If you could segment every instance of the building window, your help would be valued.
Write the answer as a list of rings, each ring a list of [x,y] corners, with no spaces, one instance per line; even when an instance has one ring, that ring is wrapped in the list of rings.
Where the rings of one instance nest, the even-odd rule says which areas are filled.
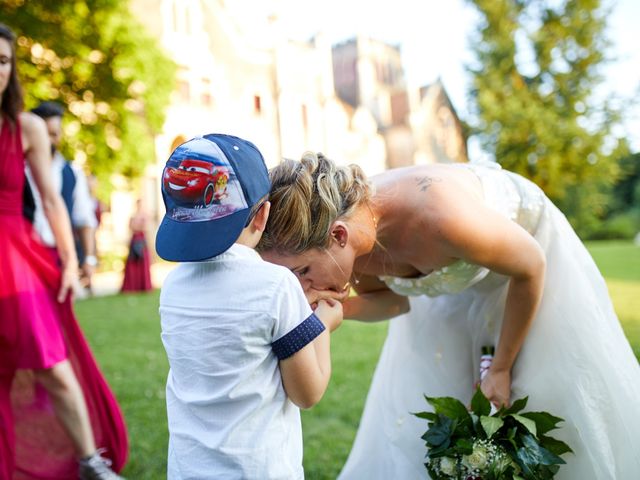
[[[301,107],[302,123],[305,132],[305,134],[308,128],[308,112],[307,107],[304,103]]]
[[[188,35],[192,34],[191,33],[191,28],[190,10],[188,6],[187,6],[184,11],[185,32]]]
[[[259,115],[262,111],[261,104],[261,98],[259,95],[255,95],[254,98],[253,106],[254,108],[254,113]]]
[[[178,91],[179,99],[184,102],[189,102],[190,100],[190,86],[187,80],[178,80]]]
[[[207,78],[202,78],[202,85],[201,102],[203,106],[212,106],[213,102],[211,91],[211,81]]]
[[[178,32],[179,31],[178,24],[178,6],[176,2],[173,2],[172,7],[172,13],[173,19],[172,17],[173,24],[173,28],[174,32]]]
[[[190,11],[191,7],[188,5],[184,5],[181,0],[174,0],[172,4],[172,15],[173,31],[177,33],[182,33],[187,35],[191,35],[191,15]]]

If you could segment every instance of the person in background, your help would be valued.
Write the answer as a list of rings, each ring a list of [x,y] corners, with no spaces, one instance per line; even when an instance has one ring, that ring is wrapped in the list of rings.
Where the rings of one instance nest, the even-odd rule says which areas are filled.
[[[94,214],[97,222],[96,230],[96,234],[94,234],[94,250],[96,258],[100,260],[100,253],[98,247],[97,233],[99,230],[102,220],[103,213],[108,210],[107,206],[102,202],[98,196],[98,183],[99,185],[98,177],[92,173],[86,176],[90,195],[92,201]],[[87,286],[81,279],[81,283],[85,284],[85,288],[89,288],[89,293],[92,294],[93,292],[92,288]]]
[[[98,229],[101,223],[103,213],[107,208],[99,198],[97,193],[98,189],[98,177],[94,174],[89,174],[87,177],[87,181],[89,192],[92,202],[94,214],[96,218],[97,224],[96,230]],[[96,253],[97,258],[98,254],[97,246],[94,246],[94,250]],[[94,239],[95,241],[95,234]]]
[[[0,23],[0,406],[0,479],[79,478],[83,480],[115,480],[121,478],[114,472],[122,469],[127,457],[128,441],[123,415],[96,363],[74,315],[70,297],[70,292],[79,272],[69,218],[61,196],[51,182],[49,141],[44,121],[33,114],[22,111],[23,99],[17,74],[13,31]],[[42,243],[23,213],[23,198],[25,175],[25,159],[31,171],[44,213],[51,227],[57,248],[55,254]]]
[[[263,261],[254,249],[262,234],[269,215],[269,177],[262,155],[252,143],[234,136],[211,134],[190,140],[177,148],[168,160],[164,173],[163,196],[167,211],[156,237],[156,250],[164,260],[181,262],[165,279],[160,298],[162,339],[170,365],[166,391],[169,433],[168,480],[191,479],[300,480],[304,478],[301,422],[299,408],[309,408],[319,401],[326,390],[331,375],[330,332],[342,322],[342,308],[338,301],[319,301],[314,313],[296,279],[288,269]],[[178,183],[195,179],[212,169],[225,176],[226,194],[220,201],[205,205],[202,196],[185,197]],[[199,164],[191,171],[182,162]]]
[[[55,188],[60,192],[70,217],[74,233],[75,246],[80,266],[82,283],[91,289],[91,280],[93,272],[97,264],[97,258],[95,254],[95,232],[97,225],[97,221],[94,209],[94,203],[89,190],[86,176],[83,171],[64,158],[58,149],[63,135],[62,126],[62,121],[64,110],[62,106],[55,102],[47,101],[41,103],[31,111],[45,121],[50,140],[52,157],[51,168],[51,180]],[[45,244],[55,250],[55,239],[51,228],[44,213],[39,196],[28,167],[27,168],[27,177],[30,183],[25,187],[30,189],[34,198],[35,208],[33,218],[33,225]]]
[[[150,256],[146,238],[146,232],[148,225],[148,215],[143,207],[142,200],[139,198],[136,202],[136,209],[130,220],[129,225],[131,233],[131,237],[128,256],[125,265],[123,283],[121,289],[122,292],[142,292],[152,290],[152,285],[150,269]]]

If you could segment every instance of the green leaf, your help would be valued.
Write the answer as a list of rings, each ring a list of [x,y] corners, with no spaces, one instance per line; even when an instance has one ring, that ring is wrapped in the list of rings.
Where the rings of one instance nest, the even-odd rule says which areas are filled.
[[[487,436],[487,438],[491,438],[495,432],[499,430],[503,426],[504,422],[501,418],[494,417],[488,416],[480,416],[480,422],[483,429]]]
[[[462,455],[468,455],[472,453],[473,449],[473,440],[468,438],[461,438],[456,441],[454,449],[456,452]]]
[[[425,419],[431,421],[435,421],[436,417],[437,419],[437,414],[436,414],[432,412],[428,412],[424,411],[425,412],[421,412],[413,413],[411,414],[419,418]]]
[[[534,478],[533,473],[532,467],[536,465],[537,463],[534,458],[532,458],[530,453],[525,448],[521,448],[516,451],[516,457],[515,459],[521,470],[524,475],[528,480]]]
[[[561,418],[552,415],[547,412],[526,412],[521,414],[521,416],[528,418],[536,423],[538,435],[543,435],[548,432],[557,428],[558,423],[565,421]]]
[[[540,446],[534,437],[530,435],[522,435],[523,446],[517,452],[518,457],[527,465],[532,468],[539,464],[544,465],[550,465],[565,464],[566,462],[561,458],[551,452]]]
[[[565,453],[573,452],[573,450],[564,442],[551,437],[541,435],[539,438],[539,444],[556,455],[561,455]]]
[[[454,420],[439,413],[435,421],[429,428],[422,437],[431,447],[438,447],[444,444],[449,445],[451,436],[454,430],[456,423]]]
[[[517,430],[516,426],[508,429],[507,434],[505,440],[506,440],[513,446],[516,451],[519,447],[516,441],[516,436]]]
[[[471,410],[478,416],[484,416],[489,415],[491,409],[491,405],[489,401],[478,386],[473,396],[471,403]]]
[[[512,414],[511,417],[515,419],[518,423],[522,424],[533,436],[537,435],[536,427],[536,423],[532,420],[523,416],[515,414]]]
[[[452,419],[457,419],[461,421],[471,420],[467,409],[463,403],[452,397],[426,397],[427,402],[433,406],[436,413],[441,414]]]
[[[503,415],[508,415],[520,412],[523,408],[524,409],[528,401],[528,397],[523,397],[525,398],[519,399],[514,401],[510,407],[503,410]]]
[[[450,440],[437,447],[431,448],[428,453],[428,458],[435,458],[445,456],[449,456],[453,453],[450,447]]]

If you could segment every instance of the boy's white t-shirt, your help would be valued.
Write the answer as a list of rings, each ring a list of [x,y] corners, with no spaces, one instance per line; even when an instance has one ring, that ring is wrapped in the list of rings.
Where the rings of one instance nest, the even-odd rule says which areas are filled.
[[[288,269],[263,261],[254,250],[236,243],[225,253],[208,261],[179,264],[165,280],[160,297],[162,339],[170,365],[166,391],[169,428],[168,479],[302,479],[302,436],[299,409],[285,396],[277,361],[296,352],[320,334],[324,327],[313,313],[296,278]]]

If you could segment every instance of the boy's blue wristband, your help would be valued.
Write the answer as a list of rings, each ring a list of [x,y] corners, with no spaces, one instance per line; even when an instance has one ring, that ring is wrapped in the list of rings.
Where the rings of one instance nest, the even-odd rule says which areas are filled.
[[[275,354],[279,360],[285,359],[296,353],[312,341],[325,330],[325,326],[313,312],[311,315],[295,328],[285,335],[272,343],[272,347]]]

